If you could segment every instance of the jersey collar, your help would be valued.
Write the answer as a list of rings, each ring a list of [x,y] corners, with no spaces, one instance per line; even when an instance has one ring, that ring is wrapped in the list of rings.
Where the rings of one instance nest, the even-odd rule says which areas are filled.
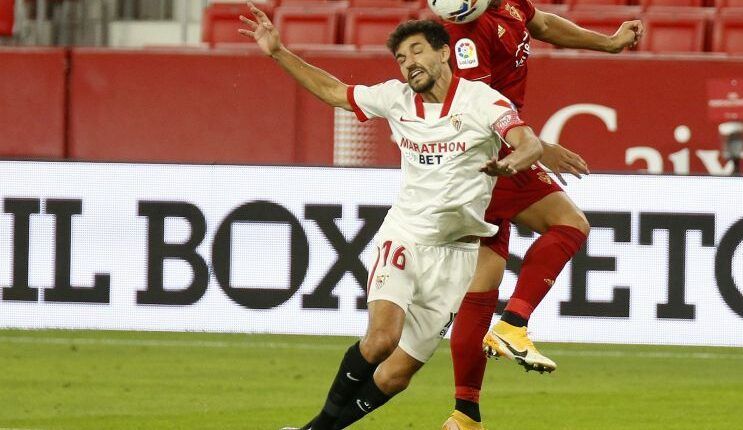
[[[448,116],[457,89],[459,84],[460,79],[458,76],[454,75],[451,82],[441,110],[440,119]],[[422,96],[420,94],[416,93],[414,97],[416,113],[417,116],[422,119],[425,119],[425,114]]]
[[[447,95],[444,101],[444,104],[442,108],[440,118],[448,116],[455,94],[459,84],[459,77],[453,75],[452,81],[448,90]]]

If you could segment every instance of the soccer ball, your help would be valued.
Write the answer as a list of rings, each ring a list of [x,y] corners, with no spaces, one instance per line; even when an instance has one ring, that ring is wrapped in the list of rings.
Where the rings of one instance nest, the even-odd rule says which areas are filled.
[[[470,22],[476,19],[485,12],[489,5],[490,0],[428,0],[428,7],[438,16],[447,21],[459,24]]]

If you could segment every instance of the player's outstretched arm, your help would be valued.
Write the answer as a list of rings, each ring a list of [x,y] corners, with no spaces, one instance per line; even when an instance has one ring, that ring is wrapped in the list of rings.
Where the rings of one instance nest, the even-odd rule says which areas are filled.
[[[334,107],[339,107],[350,111],[352,108],[347,98],[347,90],[348,86],[330,74],[323,70],[307,63],[287,49],[281,42],[278,31],[266,15],[251,2],[246,2],[255,20],[240,15],[240,21],[248,27],[237,30],[243,35],[254,39],[265,54],[270,56],[300,84],[324,102]]]
[[[621,53],[624,49],[634,47],[640,40],[644,32],[644,27],[641,21],[637,20],[623,22],[614,35],[609,36],[583,28],[572,22],[559,16],[536,9],[533,19],[527,23],[527,27],[532,37],[564,48],[585,49],[614,53]]]
[[[487,162],[480,170],[481,171],[492,176],[510,176],[518,172],[526,169],[538,161],[541,156],[543,151],[541,142],[530,127],[526,126],[518,126],[510,129],[506,134],[505,139],[515,150],[501,160],[495,158]]]

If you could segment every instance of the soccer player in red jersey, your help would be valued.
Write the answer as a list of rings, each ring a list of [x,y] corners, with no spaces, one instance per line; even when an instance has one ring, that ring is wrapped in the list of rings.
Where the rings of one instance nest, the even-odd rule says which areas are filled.
[[[556,363],[539,353],[527,335],[526,328],[530,316],[548,292],[564,266],[585,243],[590,226],[584,214],[538,165],[518,174],[498,181],[485,220],[501,226],[496,236],[481,241],[476,273],[456,317],[452,331],[451,347],[455,377],[455,410],[444,424],[444,430],[483,430],[479,408],[479,396],[486,364],[485,348],[488,356],[504,356],[513,359],[528,370],[551,371],[556,368]],[[453,56],[458,75],[466,79],[483,81],[502,93],[520,110],[524,100],[531,37],[562,47],[617,53],[636,44],[644,33],[641,21],[625,21],[613,35],[608,36],[585,29],[561,17],[536,9],[530,0],[492,0],[488,10],[478,19],[466,24],[445,23],[451,37]],[[498,301],[498,290],[506,265],[511,220],[542,234],[526,252],[515,290],[499,322],[487,331]],[[561,179],[560,171],[579,176],[588,172],[587,165],[579,156],[558,145],[542,142],[544,151],[540,161]],[[504,146],[499,157],[507,155],[510,149]]]

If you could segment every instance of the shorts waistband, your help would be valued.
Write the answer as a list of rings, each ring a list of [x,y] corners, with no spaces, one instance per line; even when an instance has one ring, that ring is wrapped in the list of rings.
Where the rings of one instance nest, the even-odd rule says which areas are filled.
[[[460,238],[455,241],[456,242],[469,243],[479,243],[480,238],[481,237],[472,235],[468,235]]]

